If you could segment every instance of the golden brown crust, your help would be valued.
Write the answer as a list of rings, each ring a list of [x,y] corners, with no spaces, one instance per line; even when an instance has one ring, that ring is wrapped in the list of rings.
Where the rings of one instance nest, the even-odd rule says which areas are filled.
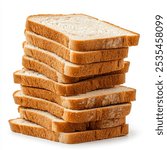
[[[69,38],[65,35],[58,31],[50,29],[50,28],[46,26],[42,26],[39,24],[30,20],[29,18],[33,17],[33,15],[31,16],[29,16],[26,21],[26,29],[27,31],[31,31],[35,33],[43,36],[54,40],[66,46],[67,47],[69,42]]]
[[[73,83],[88,79],[94,78],[94,77],[112,74],[127,73],[129,68],[130,62],[125,61],[124,63],[124,67],[120,70],[105,74],[100,75],[96,75],[84,77],[70,77],[60,73],[48,65],[37,60],[27,56],[23,56],[22,61],[23,66],[27,69],[28,69],[38,72],[55,81],[58,81],[60,83]]]
[[[22,124],[18,124],[13,121],[18,120],[16,119],[12,119],[10,120],[9,121],[10,127],[13,132],[20,133],[27,135],[28,135],[41,138],[47,139],[53,141],[58,141],[59,137],[59,133],[57,131],[57,133],[46,129],[40,126],[38,127],[36,126],[32,127],[34,126],[29,126],[29,124],[26,125]]]
[[[127,135],[128,133],[128,126],[127,124],[111,128],[104,129],[98,130],[94,130],[78,132],[70,133],[63,133],[53,132],[46,129],[41,126],[34,126],[30,125],[33,123],[29,122],[27,125],[15,122],[14,121],[18,119],[14,119],[9,121],[10,127],[13,132],[20,133],[32,136],[46,139],[50,140],[64,143],[69,144],[74,144],[79,143],[92,141],[105,139],[117,137]]]
[[[74,61],[70,61],[77,64],[83,64],[94,63],[107,61],[123,59],[127,57],[128,55],[128,48],[126,47],[123,48],[119,48],[115,49],[104,50],[84,52],[84,54],[83,54],[79,52],[77,54],[74,50],[71,54],[71,58],[70,59]]]
[[[21,106],[31,108],[37,109],[41,110],[46,111],[57,117],[61,118],[65,121],[73,123],[80,123],[94,121],[111,119],[112,118],[120,118],[124,117],[130,113],[131,107],[131,103],[127,103],[123,104],[113,105],[105,107],[91,109],[83,110],[75,110],[67,109],[55,103],[47,101],[47,100],[31,97],[30,96],[20,95],[16,94],[19,92],[15,92],[14,95],[14,97],[15,103]]]
[[[105,120],[91,122],[81,123],[74,123],[66,122],[62,120],[63,121],[57,121],[48,117],[47,114],[43,114],[38,112],[35,111],[37,110],[25,108],[21,107],[19,107],[19,110],[21,117],[22,118],[26,120],[30,121],[42,126],[43,127],[47,128],[49,130],[56,132],[72,132],[81,131],[90,130],[101,129],[106,128],[119,126],[123,124],[125,124],[125,118],[116,118]]]
[[[128,36],[123,36],[112,38],[107,38],[92,40],[79,41],[75,40],[70,40],[69,46],[70,48],[75,50],[76,51],[80,51],[80,50],[84,51],[97,50],[102,49],[100,50],[105,50],[113,48],[119,48],[123,47],[136,46],[138,43],[139,39],[139,35],[137,35],[132,37]]]
[[[48,65],[45,64],[37,60],[33,59],[30,57],[24,55],[22,58],[22,65],[27,69],[29,69],[43,74],[49,78],[55,81],[59,81],[62,79],[58,76],[60,76],[58,72],[54,69]],[[70,83],[70,80],[71,78],[67,76],[65,76],[65,83],[68,82],[66,83]],[[60,75],[64,76],[63,74]],[[64,82],[59,82],[62,83]]]
[[[23,73],[24,74],[17,72],[14,73],[14,82],[20,84],[24,86],[27,86],[41,88],[52,91],[53,92],[58,95],[65,96],[67,96],[81,94],[98,89],[114,87],[114,85],[118,85],[124,83],[125,81],[125,74],[118,74],[102,76],[90,79],[75,83],[71,84],[64,84],[56,82],[46,77],[44,78],[36,76],[33,76],[33,73],[31,76],[27,76],[27,75]]]
[[[136,33],[125,29],[124,30],[128,31],[135,34],[134,36],[123,36],[117,37],[105,38],[90,40],[73,40],[58,31],[52,29],[43,25],[36,23],[30,20],[31,17],[34,17],[32,16],[28,17],[27,20],[26,25],[26,29],[27,31],[31,31],[58,42],[71,49],[78,51],[89,51],[94,50],[116,48],[123,47],[134,46],[138,44],[139,38],[140,35]],[[107,22],[107,23],[117,27],[119,26],[117,26]],[[37,16],[42,16],[42,14],[40,15],[34,15]],[[121,29],[123,29],[124,28],[119,27]],[[96,18],[92,17],[93,18],[99,20]],[[58,14],[55,16],[59,16]],[[61,14],[60,16],[62,16]],[[87,16],[89,15],[85,15]],[[90,17],[92,16],[89,16]],[[58,36],[55,36],[56,35]]]
[[[61,44],[57,43],[57,42],[43,37],[31,32],[26,31],[25,33],[26,37],[26,41],[29,43],[42,49],[44,49],[54,53],[66,60],[73,63],[78,64],[85,64],[99,62],[114,60],[122,59],[128,56],[128,47],[111,49],[107,50],[90,51],[84,52],[73,51],[66,47]]]
[[[117,137],[125,135],[129,134],[128,133],[128,125],[126,124],[124,125],[112,128],[103,129],[99,130],[92,130],[84,132],[79,132],[82,134],[77,134],[77,132],[72,133],[68,136],[65,136],[65,135],[60,138],[63,139],[63,141],[65,141],[69,144],[77,143],[81,143],[91,141],[106,139],[111,138]]]
[[[22,86],[22,90],[25,95],[34,96],[32,97],[42,98],[48,100],[52,102],[55,102],[64,107],[70,109],[76,110],[80,110],[94,108],[106,106],[114,104],[125,103],[131,102],[131,101],[135,100],[136,96],[136,90],[131,88],[131,90],[129,90],[130,88],[127,90],[122,91],[118,92],[114,92],[110,94],[106,95],[102,93],[102,95],[101,96],[82,98],[77,98],[79,99],[74,98],[59,96],[52,92],[44,89],[30,87]]]
[[[24,49],[25,54],[42,62],[43,62],[52,67],[59,72],[68,76],[75,77],[83,77],[93,75],[98,75],[115,71],[119,70],[123,68],[123,60],[115,60],[111,61],[94,63],[90,64],[82,65],[73,65],[72,63],[66,62],[61,57],[61,60],[55,57],[56,54],[49,52],[48,52],[44,50],[40,50],[36,48],[30,48],[25,46]]]

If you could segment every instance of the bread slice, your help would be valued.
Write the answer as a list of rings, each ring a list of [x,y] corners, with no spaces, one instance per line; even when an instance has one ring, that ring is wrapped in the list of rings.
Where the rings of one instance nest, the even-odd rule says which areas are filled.
[[[114,71],[119,70],[123,68],[123,60],[115,60],[111,61],[94,63],[90,64],[82,65],[78,65],[65,60],[54,53],[41,49],[32,45],[24,43],[24,50],[25,54],[38,60],[47,64],[55,69],[59,72],[67,76],[76,77],[83,77],[93,75],[98,75],[111,72]]]
[[[128,126],[127,124],[111,128],[96,130],[84,131],[80,132],[68,133],[58,132],[54,132],[42,127],[42,126],[36,124],[25,120],[23,119],[18,118],[9,121],[10,127],[13,132],[20,133],[27,135],[28,135],[41,138],[46,139],[53,141],[60,142],[68,144],[73,144],[87,142],[92,141],[105,139],[117,137],[127,135],[128,133]]]
[[[43,89],[30,87],[22,86],[22,90],[25,95],[27,95],[35,97],[44,99],[57,103],[62,106],[69,109],[80,110],[93,108],[106,106],[116,104],[127,103],[132,101],[135,100],[136,96],[136,91],[135,89],[123,86],[117,86],[113,88],[106,89],[102,89],[89,92],[85,94],[81,94],[74,96],[66,96],[68,97],[63,96],[59,96],[50,91]]]
[[[84,77],[70,77],[60,73],[48,65],[35,59],[31,57],[29,57],[24,55],[22,59],[22,63],[25,68],[28,69],[38,72],[55,81],[58,81],[60,83],[73,83],[88,79],[93,78],[99,76],[97,75],[90,76]],[[124,73],[128,72],[129,68],[130,62],[125,61],[124,63],[124,67],[120,70],[105,74],[102,75],[104,75]]]
[[[51,114],[63,119],[65,121],[75,123],[80,123],[94,121],[105,120],[115,118],[120,118],[124,117],[130,113],[131,105],[131,103],[120,104],[97,108],[92,109],[80,110],[75,110],[67,109],[63,107],[56,103],[51,102],[44,99],[37,98],[29,96],[23,94],[22,91],[17,91],[14,93],[14,97],[15,103],[21,106],[31,108],[42,110],[51,113]]]
[[[64,120],[57,117],[47,112],[34,109],[27,108],[21,107],[19,107],[20,116],[24,119],[35,123],[44,127],[51,131],[58,132],[72,132],[90,130],[100,129],[114,127],[119,126],[123,124],[125,124],[125,118],[116,118],[105,120],[97,121],[93,122],[81,123],[73,123],[65,122]]]
[[[90,16],[82,14],[56,15],[46,15],[40,14],[42,15],[33,15],[28,17],[27,20],[26,25],[26,29],[27,31],[31,31],[35,33],[51,39],[56,41],[71,49],[78,51],[83,51],[98,50],[114,48],[123,47],[134,46],[138,44],[139,36],[139,34],[135,33],[119,27],[107,22],[102,21]]]
[[[102,76],[79,82],[71,84],[65,84],[59,83],[50,79],[43,75],[37,72],[21,69],[23,70],[17,71],[14,74],[14,82],[26,86],[41,88],[52,91],[53,92],[58,95],[64,96],[68,96],[81,94],[98,89],[114,87],[114,85],[118,85],[124,83],[125,81],[125,74],[118,74]]]
[[[34,33],[29,31],[25,31],[26,39],[26,41],[32,45],[33,45],[42,49],[52,52],[66,60],[73,63],[78,64],[87,64],[96,62],[100,62],[114,60],[122,59],[128,56],[128,47],[118,48],[114,48],[106,50],[89,51],[85,51],[81,52],[82,51],[76,51],[72,50],[57,42]]]

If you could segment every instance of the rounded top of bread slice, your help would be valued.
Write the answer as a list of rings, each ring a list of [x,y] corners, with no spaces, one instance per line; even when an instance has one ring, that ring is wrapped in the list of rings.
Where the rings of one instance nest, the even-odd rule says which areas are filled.
[[[87,40],[96,39],[107,38],[123,36],[136,36],[137,34],[133,32],[127,30],[114,25],[97,19],[93,17],[88,16],[83,14],[72,14],[68,15],[34,15],[29,17],[28,20],[36,23],[41,24],[50,28],[54,30],[56,30],[64,34],[74,40]]]

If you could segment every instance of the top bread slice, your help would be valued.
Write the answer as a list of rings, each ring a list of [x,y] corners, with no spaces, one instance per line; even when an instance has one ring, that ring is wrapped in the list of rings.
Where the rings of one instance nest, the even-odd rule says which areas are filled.
[[[33,45],[42,49],[52,52],[66,60],[73,63],[78,64],[87,64],[91,63],[107,61],[114,60],[122,59],[128,56],[128,47],[116,48],[114,48],[106,50],[87,51],[75,51],[70,49],[59,43],[55,41],[42,36],[41,36],[29,31],[25,31],[26,41],[32,45]]]
[[[98,50],[122,47],[134,46],[138,44],[139,36],[139,34],[127,30],[114,25],[110,23],[99,20],[96,18],[83,14],[79,14],[59,15],[60,14],[55,15],[51,14],[47,15],[41,14],[39,15],[33,15],[28,17],[26,23],[26,29],[27,31],[31,31],[35,33],[56,41],[61,44],[73,50],[79,51],[83,51]]]

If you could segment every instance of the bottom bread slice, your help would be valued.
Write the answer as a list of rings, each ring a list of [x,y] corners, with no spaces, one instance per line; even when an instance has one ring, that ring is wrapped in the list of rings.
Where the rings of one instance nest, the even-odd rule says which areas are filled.
[[[128,133],[128,125],[126,124],[119,126],[111,128],[97,130],[93,130],[78,132],[71,133],[55,132],[49,130],[41,126],[31,122],[27,121],[23,119],[17,118],[19,119],[14,119],[9,121],[10,126],[12,131],[17,133],[21,133],[23,134],[41,138],[64,143],[69,144],[74,144],[79,143],[92,141],[105,139],[117,137],[127,135]]]
[[[90,109],[81,110],[77,110],[67,109],[63,107],[56,103],[51,102],[44,99],[37,98],[29,96],[23,94],[22,91],[17,91],[14,93],[14,97],[15,103],[21,106],[31,108],[37,109],[41,110],[46,111],[68,122],[76,123],[80,123],[94,121],[109,119],[114,118],[119,118],[127,116],[130,112],[131,108],[131,103],[128,103],[113,105],[102,107]]]
[[[105,120],[91,122],[81,123],[71,123],[67,122],[62,119],[58,118],[47,112],[34,109],[27,108],[21,107],[19,107],[20,116],[24,119],[35,123],[42,126],[43,127],[47,128],[49,130],[56,132],[70,132],[81,131],[90,130],[107,128],[111,127],[115,127],[120,125],[125,124],[125,117],[121,118],[116,118]]]

